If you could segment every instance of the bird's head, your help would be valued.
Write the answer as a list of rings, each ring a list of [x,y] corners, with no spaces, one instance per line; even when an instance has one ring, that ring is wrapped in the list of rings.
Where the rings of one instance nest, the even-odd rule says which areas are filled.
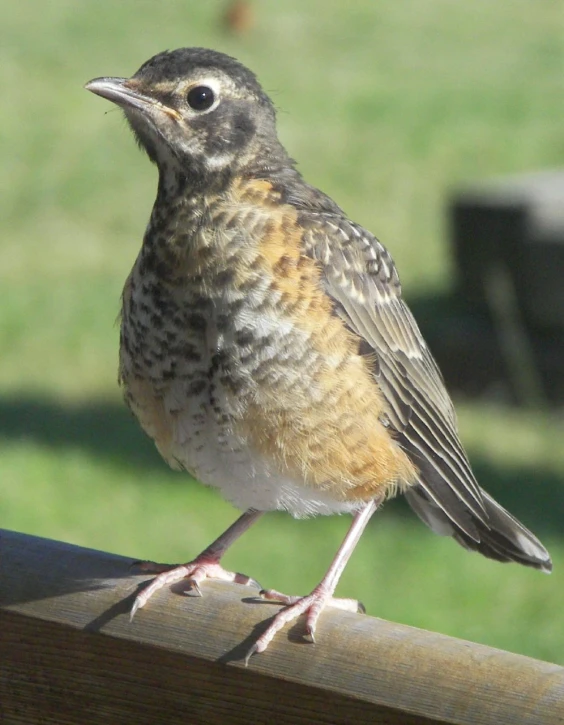
[[[201,48],[184,48],[158,54],[145,63],[131,78],[108,77],[96,78],[85,85],[86,89],[115,103],[122,108],[140,145],[163,172],[171,168],[190,175],[205,176],[231,171],[254,170],[287,158],[277,138],[274,106],[251,71],[234,59],[221,53]]]

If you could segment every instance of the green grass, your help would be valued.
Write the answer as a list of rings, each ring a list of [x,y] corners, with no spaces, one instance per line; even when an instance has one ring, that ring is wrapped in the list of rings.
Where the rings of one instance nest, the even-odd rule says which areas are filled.
[[[0,9],[1,150],[0,241],[0,522],[2,526],[144,558],[179,561],[195,553],[237,515],[214,493],[167,470],[122,407],[116,383],[117,333],[115,323],[121,287],[138,249],[154,195],[156,173],[135,146],[120,114],[81,88],[94,75],[129,75],[155,51],[185,45],[206,45],[231,53],[253,67],[278,105],[280,134],[308,180],[329,192],[352,216],[379,235],[398,262],[407,297],[448,289],[452,270],[443,223],[445,198],[452,187],[469,180],[563,164],[564,156],[563,18],[558,0],[538,1],[534,13],[526,0],[462,3],[435,0],[380,3],[361,0],[349,8],[335,0],[256,2],[256,29],[243,39],[225,36],[218,21],[222,3],[135,0],[86,2],[23,0]],[[547,540],[556,570],[550,578],[522,568],[489,562],[431,534],[395,503],[387,506],[367,532],[344,575],[339,591],[362,599],[373,614],[564,663],[561,600],[564,593],[562,520],[564,459],[562,418],[510,411],[468,402],[458,405],[462,432],[482,483]],[[274,514],[251,530],[227,556],[227,564],[255,576],[266,586],[304,593],[319,579],[346,528],[346,517],[299,522]]]

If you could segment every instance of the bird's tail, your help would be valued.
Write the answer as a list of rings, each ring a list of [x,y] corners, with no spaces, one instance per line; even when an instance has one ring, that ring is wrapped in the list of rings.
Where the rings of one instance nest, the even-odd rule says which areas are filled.
[[[548,552],[538,539],[514,517],[502,507],[486,492],[482,490],[483,502],[488,521],[487,525],[476,519],[473,520],[479,536],[479,541],[474,540],[452,522],[440,507],[428,497],[420,486],[415,486],[406,490],[405,495],[410,505],[421,520],[425,523],[437,534],[451,536],[466,549],[476,551],[489,558],[504,562],[512,561],[550,573],[552,569],[552,563]]]

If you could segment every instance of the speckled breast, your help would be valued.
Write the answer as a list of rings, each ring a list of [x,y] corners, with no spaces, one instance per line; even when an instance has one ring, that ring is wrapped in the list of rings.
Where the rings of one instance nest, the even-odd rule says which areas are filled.
[[[295,515],[355,510],[365,500],[414,476],[412,465],[390,438],[381,421],[384,404],[366,360],[359,353],[359,343],[336,316],[321,284],[318,264],[304,253],[296,211],[281,204],[270,206],[256,200],[271,187],[267,182],[253,182],[242,196],[207,205],[207,216],[195,227],[169,213],[158,234],[149,234],[124,290],[121,340],[120,377],[130,406],[169,464],[187,468],[202,482],[220,488],[226,498],[241,508],[286,509]],[[378,460],[379,474],[374,474],[374,460]]]

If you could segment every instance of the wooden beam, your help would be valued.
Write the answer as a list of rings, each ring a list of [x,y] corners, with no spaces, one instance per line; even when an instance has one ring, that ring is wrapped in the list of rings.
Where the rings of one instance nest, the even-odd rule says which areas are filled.
[[[235,585],[206,581],[202,598],[184,596],[181,591],[161,591],[129,622],[132,594],[148,578],[131,576],[129,559],[8,531],[0,532],[0,721],[5,725],[89,725],[94,724],[181,725],[246,723],[307,724],[380,723],[410,725],[441,723],[483,725],[551,725],[564,720],[564,667],[370,617],[327,609],[320,618],[317,645],[303,643],[299,624],[278,636],[264,654],[253,657],[247,669],[242,660],[251,642],[277,607],[254,599],[253,590]]]

